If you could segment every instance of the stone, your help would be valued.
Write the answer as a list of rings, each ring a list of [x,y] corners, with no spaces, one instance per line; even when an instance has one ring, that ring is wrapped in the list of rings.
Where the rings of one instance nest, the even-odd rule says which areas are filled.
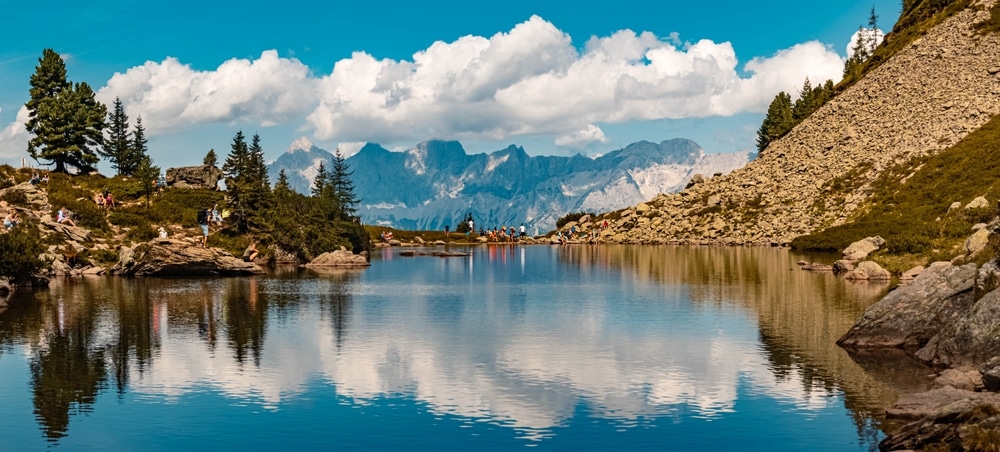
[[[176,239],[159,239],[138,245],[132,250],[120,254],[119,261],[112,269],[113,275],[130,276],[173,276],[246,275],[259,274],[265,272],[259,266],[235,257],[220,248],[206,248]]]
[[[436,240],[436,241],[432,243],[436,246],[444,246],[448,244],[443,240]]]
[[[36,208],[46,211],[51,210],[51,207],[48,202],[47,194],[37,186],[26,182],[1,190],[0,191],[0,199],[11,192],[21,192],[24,194],[28,204]]]
[[[51,221],[44,220],[40,222],[42,227],[61,235],[67,239],[76,242],[87,242],[91,240],[91,231],[88,229],[80,227],[76,227]]]
[[[697,185],[704,183],[705,179],[703,175],[699,174],[694,174],[685,186],[685,190],[689,189]]]
[[[340,250],[324,253],[318,256],[306,265],[306,267],[366,267],[370,266],[370,262],[365,254],[356,254],[342,247]]]
[[[968,204],[963,208],[968,209],[976,209],[989,207],[989,203],[985,197],[980,196],[974,199]]]
[[[876,263],[872,261],[863,261],[855,269],[850,271],[845,275],[845,279],[852,280],[885,281],[889,281],[891,278],[891,274]]]
[[[706,202],[707,207],[708,206],[716,206],[720,204],[721,202],[721,197],[718,195],[712,195],[710,196],[709,196]]]
[[[961,266],[940,266],[928,268],[909,284],[899,287],[868,308],[858,322],[836,342],[839,346],[852,348],[865,348],[892,347],[916,350],[924,346],[952,319],[971,306],[973,302],[973,287],[977,271],[974,263]]]
[[[833,272],[838,274],[848,272],[854,270],[855,266],[853,262],[845,259],[841,259],[834,262],[833,267]]]
[[[222,177],[222,171],[218,168],[214,166],[206,166],[195,166],[171,168],[166,170],[166,182],[169,187],[182,188],[196,188],[214,190],[218,190],[218,184]]]
[[[900,277],[901,280],[912,280],[916,278],[920,273],[924,271],[924,267],[919,265],[912,268],[902,273]]]
[[[577,221],[582,224],[589,223],[591,220],[591,215],[587,214],[583,216]]]
[[[962,206],[961,202],[956,201],[951,204],[948,209],[948,213],[950,213],[955,210],[960,209]]]
[[[639,203],[635,208],[637,213],[639,214],[643,214],[650,211],[651,209],[649,205],[645,203]]]
[[[846,248],[843,252],[844,259],[855,261],[860,261],[866,259],[869,254],[879,249],[880,247],[885,245],[885,240],[878,236],[873,237],[868,237],[853,243]]]
[[[1000,392],[1000,356],[994,356],[983,365],[980,368],[984,389],[991,392]]]
[[[975,370],[944,369],[934,380],[933,388],[938,388],[949,387],[969,391],[977,391],[983,387],[983,379],[981,373]]]
[[[913,421],[889,433],[878,445],[880,450],[966,450],[962,445],[962,436],[969,426],[978,425],[984,428],[993,429],[997,427],[997,417],[987,417],[987,413],[1000,411],[1000,394],[968,391],[948,387],[931,390],[927,392],[902,396],[893,407],[886,411],[887,418],[891,420],[904,420]],[[985,405],[992,408],[984,410]]]
[[[978,366],[995,356],[1000,356],[1000,324],[996,323],[1000,315],[1000,290],[995,290],[986,294],[969,308],[954,312],[936,313],[946,320],[937,335],[922,348],[915,353],[917,357],[936,366],[958,367],[963,366]]]
[[[802,269],[807,271],[820,272],[833,271],[833,266],[824,264],[816,263],[811,263],[811,264],[803,266]]]
[[[1000,263],[996,258],[984,264],[978,269],[975,284],[975,298],[980,299],[985,295],[1000,287]]]
[[[388,241],[388,244],[391,246],[402,246],[402,242],[396,239],[392,239]]]
[[[985,228],[976,230],[964,243],[963,246],[964,257],[969,258],[973,257],[985,249],[988,243],[990,231]]]

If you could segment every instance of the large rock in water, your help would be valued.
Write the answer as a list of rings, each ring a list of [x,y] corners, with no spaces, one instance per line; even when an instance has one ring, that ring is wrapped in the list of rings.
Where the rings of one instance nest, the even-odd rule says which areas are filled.
[[[869,237],[853,243],[846,248],[843,252],[844,259],[852,261],[858,261],[866,259],[870,253],[875,251],[886,244],[885,240],[879,236]]]
[[[166,239],[159,239],[141,244],[130,250],[122,250],[119,262],[112,270],[112,274],[127,276],[169,276],[248,275],[264,273],[263,269],[252,263],[243,261],[218,248],[205,248],[182,241]]]
[[[946,325],[952,322],[968,310],[974,300],[973,289],[977,274],[976,264],[968,264],[961,266],[936,266],[925,270],[909,285],[901,286],[867,309],[861,320],[836,342],[841,346],[857,348],[880,347],[894,347],[915,350],[924,346]]]
[[[167,169],[166,174],[166,181],[168,186],[179,188],[199,188],[213,190],[218,189],[218,183],[222,177],[222,172],[218,167],[205,165],[203,166],[196,166],[172,168]]]
[[[366,253],[358,254],[353,254],[352,252],[342,248],[343,249],[322,254],[306,265],[306,267],[364,267],[371,266]]]
[[[936,336],[924,347],[916,353],[917,357],[935,365],[955,367],[966,366],[977,366],[1000,354],[1000,325],[997,321],[1000,317],[1000,289],[988,293],[975,303],[968,311],[962,312],[959,318],[943,327],[940,333]]]
[[[968,391],[947,387],[901,397],[897,403],[886,412],[888,419],[909,420],[914,421],[888,434],[879,445],[879,450],[928,450],[932,446],[936,450],[983,450],[968,444],[970,438],[966,434],[971,426],[986,430],[996,429],[1000,423],[1000,417],[993,414],[1000,412],[1000,394]]]

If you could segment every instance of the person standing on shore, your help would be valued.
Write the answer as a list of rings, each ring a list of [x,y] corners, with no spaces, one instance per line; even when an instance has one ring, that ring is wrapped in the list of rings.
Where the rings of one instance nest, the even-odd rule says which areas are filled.
[[[209,233],[209,221],[211,214],[211,208],[207,208],[202,210],[198,214],[197,221],[203,232],[203,238],[202,247],[205,248],[207,247],[207,240]]]

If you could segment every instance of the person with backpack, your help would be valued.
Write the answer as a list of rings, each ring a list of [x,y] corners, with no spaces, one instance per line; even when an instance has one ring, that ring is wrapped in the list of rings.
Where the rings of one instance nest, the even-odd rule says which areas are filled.
[[[202,246],[203,248],[207,247],[207,240],[209,233],[209,220],[211,213],[211,208],[205,208],[207,209],[200,210],[198,214],[197,221],[203,232],[203,241]]]

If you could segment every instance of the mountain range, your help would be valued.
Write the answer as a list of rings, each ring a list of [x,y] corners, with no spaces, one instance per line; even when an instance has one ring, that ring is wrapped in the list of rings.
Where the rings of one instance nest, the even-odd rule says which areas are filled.
[[[357,196],[361,201],[359,212],[363,222],[413,230],[441,230],[447,225],[453,227],[470,211],[479,227],[526,224],[531,232],[543,232],[553,228],[557,219],[568,213],[577,211],[602,212],[618,209],[652,198],[658,194],[679,191],[696,174],[710,175],[729,172],[748,163],[756,155],[748,151],[728,154],[707,154],[693,141],[679,138],[656,143],[641,141],[595,158],[581,156],[529,156],[523,148],[514,145],[488,154],[468,154],[458,141],[428,141],[402,152],[391,151],[371,142],[345,160],[352,171]],[[268,166],[272,182],[283,169],[291,186],[299,192],[308,193],[321,161],[326,168],[331,168],[333,155],[303,138],[293,142],[288,150]]]

